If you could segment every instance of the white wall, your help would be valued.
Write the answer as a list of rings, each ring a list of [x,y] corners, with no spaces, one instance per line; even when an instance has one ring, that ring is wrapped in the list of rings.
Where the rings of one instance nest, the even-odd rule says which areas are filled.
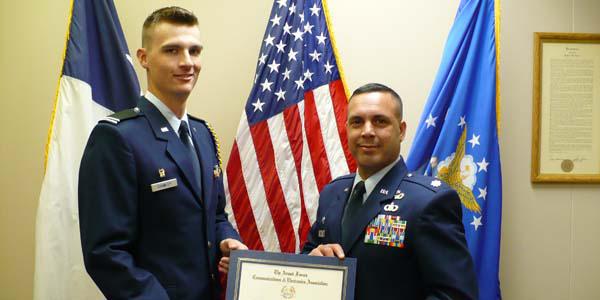
[[[502,5],[501,64],[502,121],[501,146],[504,194],[501,270],[502,291],[505,299],[596,299],[600,293],[600,227],[594,222],[600,218],[600,185],[533,185],[529,182],[531,131],[532,39],[534,31],[600,32],[600,0],[503,0]],[[0,90],[4,93],[3,116],[0,120],[0,226],[0,299],[30,299],[32,295],[34,232],[35,214],[43,172],[43,153],[64,43],[69,1],[2,1],[0,5]],[[329,0],[333,28],[350,91],[365,82],[378,81],[394,87],[404,99],[408,133],[402,152],[406,155],[438,66],[446,36],[454,18],[458,1],[427,0],[417,1],[382,0],[378,1]],[[145,16],[159,6],[178,5],[192,9],[199,17],[205,40],[202,76],[190,103],[190,112],[212,122],[221,140],[225,160],[228,156],[243,106],[250,89],[261,40],[273,0],[237,1],[160,0],[140,1],[114,0],[132,53],[140,44],[140,29]],[[141,81],[145,83],[143,71],[137,67]]]
[[[600,218],[600,185],[561,184],[535,185],[530,183],[532,90],[533,32],[600,32],[600,0],[531,0],[527,1],[503,1],[502,40],[501,46],[503,114],[502,118],[501,157],[503,161],[503,175],[504,194],[501,276],[505,299],[598,299],[600,292],[600,230],[596,223]]]

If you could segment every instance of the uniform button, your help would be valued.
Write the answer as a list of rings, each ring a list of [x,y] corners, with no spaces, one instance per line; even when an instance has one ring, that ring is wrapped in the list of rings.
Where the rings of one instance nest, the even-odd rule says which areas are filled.
[[[212,245],[210,241],[207,242],[208,248],[211,248]]]
[[[214,273],[211,273],[211,276],[212,280],[215,280],[215,276]]]

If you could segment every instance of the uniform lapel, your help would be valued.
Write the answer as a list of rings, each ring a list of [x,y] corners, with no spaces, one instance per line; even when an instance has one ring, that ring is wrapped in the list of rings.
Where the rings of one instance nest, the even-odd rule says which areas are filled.
[[[205,201],[210,198],[209,196],[211,192],[212,188],[212,184],[213,174],[211,173],[212,167],[208,164],[213,160],[209,157],[210,151],[206,151],[206,149],[211,149],[212,145],[208,144],[209,139],[205,138],[200,138],[200,134],[197,129],[197,125],[190,122],[191,126],[192,137],[195,147],[196,154],[198,155],[200,164],[200,169],[202,180],[202,198]]]
[[[187,150],[173,129],[164,117],[156,107],[146,99],[142,97],[138,102],[138,106],[147,118],[156,137],[158,139],[166,141],[166,151],[168,155],[175,163],[182,172],[188,184],[197,198],[200,198],[199,184],[194,182],[193,167],[188,157]],[[166,128],[170,129],[164,133],[162,128]]]
[[[329,230],[332,241],[341,241],[341,221],[347,200],[349,197],[350,193],[354,179],[352,179],[348,184],[337,192],[325,217],[330,219],[330,221],[324,220],[315,220],[329,224]]]
[[[357,216],[356,221],[352,223],[350,231],[352,234],[351,242],[347,245],[343,245],[344,250],[347,254],[356,243],[360,237],[364,236],[364,228],[369,224],[371,220],[375,218],[380,211],[381,203],[394,197],[394,194],[402,179],[407,173],[407,170],[402,158],[401,158],[395,166],[384,176],[371,193],[361,209],[361,214]]]

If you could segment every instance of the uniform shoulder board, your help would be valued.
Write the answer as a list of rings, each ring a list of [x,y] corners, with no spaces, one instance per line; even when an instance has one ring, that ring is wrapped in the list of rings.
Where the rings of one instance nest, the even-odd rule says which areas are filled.
[[[110,115],[100,120],[100,122],[108,122],[116,125],[120,122],[125,120],[134,118],[140,115],[140,111],[138,107],[133,108],[120,111],[116,113]]]
[[[433,177],[421,175],[414,173],[408,173],[404,180],[421,186],[426,188],[431,191],[435,193],[449,188],[449,187],[445,182],[440,179]]]
[[[220,143],[215,131],[213,127],[206,121],[188,114],[188,117],[193,120],[197,121],[205,125],[208,129],[213,140],[213,143],[215,147],[215,153],[216,153],[219,164],[219,168],[223,169],[222,168],[222,162],[220,150]]]
[[[349,174],[348,174],[340,176],[332,180],[330,183],[347,179],[352,179],[353,181],[355,174],[353,173]]]

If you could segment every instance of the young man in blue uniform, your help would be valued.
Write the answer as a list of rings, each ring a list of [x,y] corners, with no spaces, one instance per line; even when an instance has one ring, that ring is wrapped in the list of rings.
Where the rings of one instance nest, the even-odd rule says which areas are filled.
[[[189,11],[175,6],[156,10],[147,18],[143,26],[142,48],[137,51],[138,60],[147,71],[148,89],[135,108],[114,114],[99,122],[91,134],[81,162],[79,182],[79,205],[81,238],[86,269],[107,299],[216,299],[218,292],[217,273],[219,256],[227,257],[232,249],[247,249],[230,223],[224,210],[225,198],[217,143],[208,123],[187,114],[186,103],[201,70],[200,57],[202,49],[197,18]]]
[[[357,258],[355,300],[380,299],[476,299],[478,294],[472,259],[467,248],[462,222],[461,202],[456,192],[439,180],[432,178],[409,173],[400,154],[400,145],[405,135],[406,125],[402,118],[402,103],[398,94],[388,87],[378,84],[367,84],[354,91],[348,105],[347,130],[349,148],[358,165],[357,173],[337,178],[324,187],[320,195],[317,217],[303,250],[311,255]]]

